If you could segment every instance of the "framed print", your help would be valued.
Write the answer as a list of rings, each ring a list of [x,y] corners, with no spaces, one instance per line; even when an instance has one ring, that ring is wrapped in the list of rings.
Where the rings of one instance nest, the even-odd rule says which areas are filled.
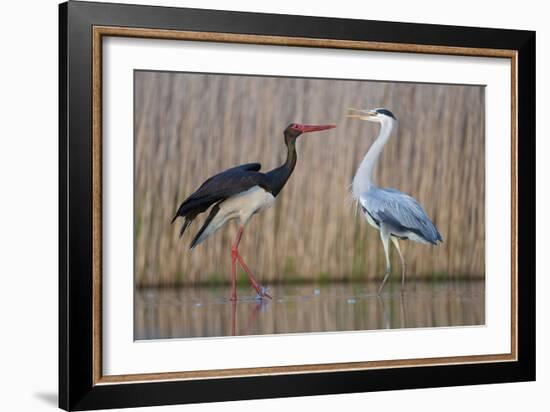
[[[60,4],[60,408],[78,410],[535,380],[534,154],[535,142],[535,32],[83,2]]]

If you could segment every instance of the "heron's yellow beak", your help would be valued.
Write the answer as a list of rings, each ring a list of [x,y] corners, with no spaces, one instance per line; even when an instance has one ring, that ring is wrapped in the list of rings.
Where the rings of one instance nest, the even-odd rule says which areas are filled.
[[[369,118],[376,116],[376,112],[375,112],[371,110],[363,110],[352,108],[347,108],[348,112],[345,116],[345,117],[350,118],[354,118],[364,120],[369,120]]]

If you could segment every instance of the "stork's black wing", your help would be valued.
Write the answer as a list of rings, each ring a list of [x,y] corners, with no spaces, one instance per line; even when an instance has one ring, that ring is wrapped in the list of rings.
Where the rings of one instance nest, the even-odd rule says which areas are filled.
[[[258,163],[250,163],[228,169],[207,179],[196,191],[183,201],[172,221],[173,222],[180,216],[186,218],[179,235],[181,236],[194,218],[199,214],[205,211],[214,204],[222,201],[232,196],[245,191],[257,185],[262,186],[264,183],[265,175],[259,172],[261,165]]]
[[[199,191],[202,187],[206,185],[213,179],[217,178],[222,175],[229,173],[231,173],[241,171],[249,171],[258,172],[261,168],[261,164],[259,163],[248,163],[246,164],[245,164],[230,168],[211,177],[204,182],[203,183],[195,193]]]

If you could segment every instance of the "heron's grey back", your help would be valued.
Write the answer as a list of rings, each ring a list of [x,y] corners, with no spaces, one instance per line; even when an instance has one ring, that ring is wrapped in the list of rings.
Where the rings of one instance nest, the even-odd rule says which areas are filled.
[[[443,241],[442,237],[435,225],[431,221],[418,201],[412,197],[395,189],[385,188],[380,188],[373,186],[366,192],[360,196],[360,202],[362,206],[377,223],[386,223],[402,231],[409,231],[414,233],[430,243],[435,244],[439,241]]]

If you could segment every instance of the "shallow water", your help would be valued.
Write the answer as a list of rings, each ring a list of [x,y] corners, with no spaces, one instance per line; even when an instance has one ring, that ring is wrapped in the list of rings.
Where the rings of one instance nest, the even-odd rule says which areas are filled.
[[[485,286],[483,281],[437,282],[413,282],[406,285],[405,291],[401,293],[399,283],[388,284],[380,297],[376,293],[378,284],[352,283],[289,285],[275,285],[268,288],[273,300],[257,299],[254,291],[248,287],[239,287],[237,303],[229,301],[230,287],[224,287],[141,289],[135,292],[135,310],[134,333],[135,340],[296,333],[455,326],[480,325],[485,324]]]

